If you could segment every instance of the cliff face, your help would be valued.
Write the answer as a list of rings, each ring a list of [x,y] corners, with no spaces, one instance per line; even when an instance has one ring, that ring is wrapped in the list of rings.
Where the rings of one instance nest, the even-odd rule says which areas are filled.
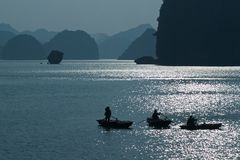
[[[38,60],[43,59],[45,58],[45,54],[44,49],[41,43],[31,36],[27,35],[19,35],[9,40],[3,48],[1,58],[7,60]]]
[[[240,1],[238,0],[186,0],[165,0],[160,11],[160,17],[158,18],[159,24],[157,34],[157,43],[156,47],[159,64],[172,65],[240,65],[240,42]]]
[[[156,50],[155,52],[156,39],[154,35],[156,32],[154,29],[147,29],[144,33],[131,44],[119,58],[119,59],[126,60],[131,60],[139,58],[144,56],[148,56],[155,57]]]
[[[52,39],[47,43],[45,45],[47,52],[50,52],[52,50],[58,50],[64,53],[64,58],[67,59],[97,59],[99,58],[98,47],[95,41],[90,35],[83,31],[67,31],[67,30],[58,34]]]

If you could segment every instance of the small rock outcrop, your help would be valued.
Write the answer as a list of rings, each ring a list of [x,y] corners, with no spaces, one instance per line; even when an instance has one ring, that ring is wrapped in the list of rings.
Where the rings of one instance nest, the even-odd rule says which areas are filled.
[[[156,47],[156,38],[154,35],[156,32],[156,30],[149,28],[139,37],[133,42],[132,43],[118,59],[123,60],[133,60],[144,56],[148,56],[155,57],[156,53],[155,49]]]
[[[9,40],[3,48],[2,51],[1,59],[8,60],[38,60],[43,59],[45,58],[45,54],[44,49],[41,43],[37,41],[34,37],[27,35],[19,35]]]
[[[63,58],[64,54],[65,53],[56,50],[52,50],[54,51],[50,51],[52,52],[48,55],[47,60],[48,58],[48,63],[51,64],[60,64]]]
[[[83,31],[70,31],[66,30],[62,32],[61,32],[58,34],[52,39],[47,43],[45,45],[46,51],[49,52],[52,50],[58,50],[64,53],[64,59],[99,59],[98,47],[95,41],[90,35]]]
[[[156,61],[153,57],[149,56],[145,56],[143,57],[142,57],[135,59],[135,63],[138,64],[156,64]]]

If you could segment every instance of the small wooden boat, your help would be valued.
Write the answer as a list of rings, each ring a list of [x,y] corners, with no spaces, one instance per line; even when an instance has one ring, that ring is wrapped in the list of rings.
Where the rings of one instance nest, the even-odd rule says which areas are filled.
[[[220,128],[222,125],[222,123],[208,124],[204,123],[202,124],[191,126],[183,125],[179,126],[182,128],[180,129],[195,130],[209,130],[220,129]]]
[[[100,126],[107,128],[113,128],[122,129],[126,129],[130,127],[133,123],[132,121],[126,121],[116,120],[118,119],[114,120],[110,120],[109,122],[104,119],[101,119],[96,121],[98,122]]]
[[[171,120],[167,119],[157,119],[147,118],[147,122],[150,127],[153,127],[158,129],[165,128],[170,128],[169,124],[170,125],[172,122]]]

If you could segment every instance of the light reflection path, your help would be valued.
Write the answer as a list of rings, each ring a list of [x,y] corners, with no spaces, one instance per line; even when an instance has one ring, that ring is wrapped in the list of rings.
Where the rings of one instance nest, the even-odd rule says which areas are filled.
[[[148,65],[139,66],[129,61],[65,61],[60,65],[51,65],[36,63],[36,61],[24,62],[14,61],[10,63],[6,61],[0,61],[0,81],[1,93],[0,118],[1,127],[0,134],[0,159],[58,159],[101,159],[110,160],[115,159],[119,160],[126,159],[146,160],[167,159],[234,159],[240,155],[240,82],[240,67],[172,67]],[[152,111],[156,108],[175,122],[171,129],[163,130],[155,130],[147,127],[146,123],[135,124],[131,130],[112,130],[108,131],[98,128],[95,120],[102,115],[105,105],[110,105],[114,114],[123,119],[128,119],[139,122],[151,115]],[[194,114],[202,122],[223,122],[222,130],[206,131],[188,131],[179,129],[179,125],[185,122],[189,114]]]

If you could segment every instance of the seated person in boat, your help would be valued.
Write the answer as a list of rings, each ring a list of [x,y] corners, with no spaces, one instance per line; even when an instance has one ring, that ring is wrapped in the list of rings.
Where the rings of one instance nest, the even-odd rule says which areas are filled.
[[[104,113],[105,117],[105,121],[106,120],[109,122],[110,121],[111,113],[110,107],[106,107],[105,110],[105,115]]]
[[[195,119],[192,115],[188,118],[187,122],[187,126],[196,126],[197,124],[197,119]]]
[[[155,109],[153,114],[152,115],[152,119],[154,120],[158,120],[159,119],[159,115],[162,114],[160,112],[158,113],[157,109]]]

